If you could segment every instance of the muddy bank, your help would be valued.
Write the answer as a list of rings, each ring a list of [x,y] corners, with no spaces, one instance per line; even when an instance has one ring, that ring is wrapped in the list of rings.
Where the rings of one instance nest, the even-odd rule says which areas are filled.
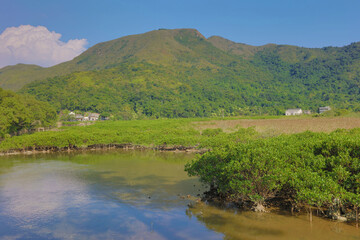
[[[12,155],[25,154],[25,155],[41,153],[66,152],[79,151],[84,151],[113,149],[136,150],[145,150],[147,149],[152,150],[163,151],[182,152],[203,153],[207,151],[206,149],[199,149],[195,146],[189,146],[191,147],[183,146],[167,146],[165,145],[152,147],[140,145],[128,144],[94,144],[96,145],[91,145],[84,147],[71,146],[65,147],[59,148],[61,147],[51,146],[33,147],[29,147],[21,149],[13,149],[1,152],[0,151],[0,156]]]
[[[311,223],[313,215],[319,217],[330,219],[339,222],[346,222],[357,227],[358,229],[358,222],[360,214],[356,208],[352,209],[348,208],[344,208],[341,204],[335,204],[332,206],[325,208],[319,208],[312,206],[302,205],[298,205],[293,203],[288,200],[281,197],[275,197],[265,201],[260,204],[255,204],[250,201],[243,201],[235,200],[230,197],[221,195],[217,193],[216,189],[212,189],[212,190],[205,192],[201,199],[201,202],[222,208],[231,208],[238,209],[244,211],[250,211],[266,213],[272,212],[275,213],[286,213],[294,216],[303,215],[309,215],[309,220]]]

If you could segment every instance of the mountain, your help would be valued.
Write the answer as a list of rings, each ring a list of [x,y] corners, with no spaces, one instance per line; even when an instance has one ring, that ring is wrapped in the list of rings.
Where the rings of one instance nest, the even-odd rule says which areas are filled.
[[[18,71],[19,66],[0,69],[0,85],[14,81],[17,89],[25,85],[19,92],[35,95],[38,100],[50,102],[59,110],[63,109],[104,112],[117,115],[121,118],[146,117],[186,117],[220,115],[253,114],[282,114],[286,108],[299,107],[315,111],[319,106],[330,105],[334,107],[360,110],[360,42],[343,47],[305,48],[295,46],[270,44],[262,46],[252,46],[235,42],[216,36],[207,39],[195,29],[175,29],[173,30],[158,30],[136,35],[128,36],[95,45],[71,61],[48,68],[39,68],[27,66],[30,70]],[[11,80],[4,81],[4,72],[6,77]]]
[[[41,71],[43,68],[39,66],[36,65],[18,64],[14,66],[7,66],[3,68],[0,69],[0,86],[5,89],[8,89],[17,90],[26,84],[32,82],[31,76],[39,76],[41,79]]]
[[[70,61],[62,63],[52,67],[46,68],[37,67],[35,73],[35,65],[27,65],[21,64],[14,66],[10,66],[0,69],[0,87],[13,90],[18,90],[23,86],[30,82],[43,79],[50,77],[65,75],[69,73],[80,71],[99,70],[113,67],[126,62],[134,62],[143,61],[170,66],[174,64],[188,66],[192,66],[215,67],[210,61],[219,61],[217,58],[221,56],[226,56],[228,62],[232,60],[222,51],[213,46],[209,41],[196,30],[192,29],[176,29],[174,30],[158,30],[149,32],[142,34],[128,36],[110,41],[97,44],[86,51],[77,57]],[[28,71],[24,71],[27,67]],[[202,43],[199,44],[198,40]]]
[[[322,49],[310,48],[306,48],[288,45],[284,45],[268,44],[261,46],[254,46],[248,45],[241,43],[236,43],[224,38],[217,36],[213,36],[208,39],[213,45],[222,50],[229,53],[241,56],[245,58],[250,59],[257,54],[263,55],[261,54],[268,52],[272,52],[280,57],[284,61],[288,63],[293,63],[301,61],[309,61],[315,58],[322,56],[328,56]]]
[[[255,53],[267,47],[273,46],[270,44],[264,46],[260,46],[258,47],[245,44],[241,43],[236,43],[227,39],[223,38],[219,36],[213,36],[207,39],[210,42],[216,47],[228,53],[239,55],[244,57],[247,58],[254,56]]]

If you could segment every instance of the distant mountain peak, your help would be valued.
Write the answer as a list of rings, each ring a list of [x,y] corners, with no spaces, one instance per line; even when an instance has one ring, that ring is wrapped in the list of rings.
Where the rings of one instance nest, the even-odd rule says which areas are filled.
[[[269,44],[261,46],[254,46],[241,43],[237,43],[220,36],[213,36],[206,39],[197,29],[187,28],[180,28],[178,29],[160,29],[138,34],[126,36],[109,41],[96,44],[72,60],[47,68],[42,68],[36,65],[20,64],[13,66],[8,66],[0,69],[0,87],[7,89],[18,90],[25,85],[36,80],[42,80],[50,77],[61,76],[74,72],[107,69],[115,67],[125,63],[145,62],[161,66],[176,66],[217,69],[238,60],[240,55],[241,59],[249,60],[265,51],[269,54],[275,55],[284,61],[290,63],[296,63],[303,60],[309,61],[320,56],[328,56],[331,50],[333,54],[343,48],[311,49],[287,45],[283,45]],[[358,54],[359,43],[355,43],[346,46],[342,49],[353,52],[351,54]]]
[[[19,63],[15,65],[9,65],[2,68],[0,68],[0,72],[3,72],[4,71],[16,69],[17,70],[28,68],[43,68],[43,67],[33,64],[27,64]]]

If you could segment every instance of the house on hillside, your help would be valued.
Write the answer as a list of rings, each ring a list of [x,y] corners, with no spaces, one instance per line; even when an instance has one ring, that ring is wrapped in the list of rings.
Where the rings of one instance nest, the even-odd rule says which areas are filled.
[[[310,115],[311,114],[311,110],[303,110],[303,114]]]
[[[75,120],[78,121],[84,121],[84,116],[80,114],[76,114],[75,116]]]
[[[76,117],[75,119],[76,114],[73,112],[69,112],[67,116],[62,115],[62,119],[66,121],[71,121],[69,122],[73,121],[76,121]]]
[[[303,113],[302,109],[298,108],[294,109],[288,109],[285,111],[285,115],[288,116],[295,115],[299,115],[303,114]]]
[[[90,121],[95,121],[99,120],[100,114],[98,113],[90,113],[89,116],[88,115]]]
[[[331,110],[330,106],[325,106],[327,107],[319,107],[319,109],[318,110],[320,114],[325,112]]]
[[[84,115],[78,114],[74,114],[74,119],[77,121],[96,121],[100,120],[100,114],[98,113],[85,113]],[[70,114],[69,115],[70,117]]]

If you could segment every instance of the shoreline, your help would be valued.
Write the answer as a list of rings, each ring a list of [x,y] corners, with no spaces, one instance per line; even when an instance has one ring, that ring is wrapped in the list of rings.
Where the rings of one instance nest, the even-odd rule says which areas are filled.
[[[275,197],[270,200],[264,202],[264,204],[259,208],[253,204],[249,201],[236,201],[222,197],[213,191],[208,191],[203,194],[200,201],[205,204],[208,204],[222,208],[226,207],[226,208],[230,207],[235,208],[242,211],[250,211],[260,213],[275,213],[284,212],[292,216],[296,216],[300,214],[306,214],[309,218],[309,222],[312,222],[312,216],[320,217],[332,221],[344,223],[358,228],[358,224],[356,216],[356,211],[350,209],[346,209],[346,213],[341,213],[340,206],[338,209],[324,208],[317,208],[312,206],[300,205],[291,205],[291,203],[280,197]]]
[[[115,149],[132,150],[153,150],[163,152],[180,152],[199,153],[201,154],[209,150],[206,149],[199,149],[195,146],[186,147],[181,145],[177,146],[168,146],[164,145],[162,146],[150,147],[142,145],[126,144],[94,144],[96,145],[91,145],[84,147],[77,147],[75,146],[59,148],[54,146],[50,147],[42,147],[19,149],[13,149],[6,151],[0,152],[0,156],[25,155],[62,152],[62,153],[67,152],[95,151],[96,150],[111,150]]]
[[[243,202],[241,203],[221,197],[213,192],[209,191],[204,193],[204,195],[201,199],[201,202],[217,206],[232,206],[240,210],[244,210],[267,213],[268,212],[273,212],[277,210],[282,210],[294,216],[298,214],[307,214],[310,216],[315,215],[315,210],[317,216],[339,222],[343,222],[351,225],[356,224],[356,219],[355,214],[351,213],[344,214],[332,213],[327,209],[321,213],[319,213],[319,209],[311,208],[311,215],[308,208],[304,206],[291,207],[287,201],[283,201],[279,198],[275,198],[271,201],[267,201],[260,209],[255,208],[250,202]],[[186,147],[181,145],[175,146],[168,146],[164,145],[152,147],[142,145],[126,144],[97,144],[84,147],[78,147],[74,146],[61,148],[57,147],[42,147],[22,149],[14,149],[4,152],[0,152],[0,157],[4,156],[27,155],[53,153],[60,153],[81,152],[101,150],[113,150],[117,149],[128,150],[152,150],[162,152],[197,153],[202,154],[208,151],[207,149],[199,149],[195,146]]]

